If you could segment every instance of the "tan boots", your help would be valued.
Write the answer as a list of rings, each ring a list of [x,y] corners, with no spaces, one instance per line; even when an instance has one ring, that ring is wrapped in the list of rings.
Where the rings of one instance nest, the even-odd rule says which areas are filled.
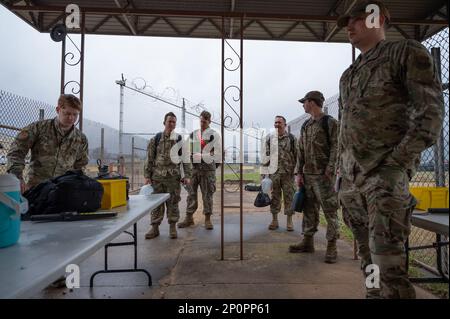
[[[278,229],[279,226],[278,221],[277,214],[272,214],[273,219],[272,220],[272,221],[268,227],[269,230],[273,230]]]
[[[171,239],[176,239],[177,237],[176,223],[171,223],[169,224],[170,226],[169,235]]]
[[[145,238],[148,239],[152,239],[159,236],[160,234],[159,229],[159,225],[155,224],[152,224],[152,226],[150,230],[146,233]],[[170,226],[169,234],[170,238],[174,239],[177,238],[177,234],[176,225],[175,223],[171,223]]]
[[[330,240],[332,241],[328,241],[326,253],[325,258],[325,262],[328,263],[336,263],[337,259],[337,251],[336,240]]]
[[[294,227],[292,219],[292,215],[287,215],[287,227],[286,225],[287,231],[293,231],[294,229]]]
[[[314,247],[314,243],[313,236],[304,236],[303,240],[300,243],[292,245],[289,246],[289,251],[292,253],[312,253],[315,251]]]
[[[272,214],[273,219],[272,220],[268,227],[269,230],[275,230],[279,228],[278,218],[278,214]],[[287,220],[286,227],[287,231],[293,231],[294,229],[293,221],[292,219],[292,215],[287,215]]]
[[[183,222],[178,223],[178,228],[185,228],[194,225],[194,221],[193,216],[192,214],[186,214],[185,218]]]
[[[211,215],[207,214],[209,215],[205,215],[205,227],[207,230],[211,230],[213,229],[213,225],[211,221]]]
[[[159,225],[155,224],[152,224],[152,228],[146,233],[145,238],[148,239],[152,239],[160,235],[159,229]]]

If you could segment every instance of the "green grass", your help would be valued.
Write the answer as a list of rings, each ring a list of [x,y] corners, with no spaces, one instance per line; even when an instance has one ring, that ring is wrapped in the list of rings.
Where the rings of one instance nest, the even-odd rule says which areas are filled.
[[[243,176],[243,180],[252,181],[259,184],[260,180],[260,174],[255,172],[256,173],[244,173]],[[224,180],[239,180],[239,172],[236,176],[234,173],[227,173],[229,174],[224,174]],[[218,177],[218,180],[220,180],[220,174]]]
[[[434,284],[426,283],[420,283],[419,286],[426,290],[430,292],[434,295],[440,298],[447,299],[449,298],[449,285],[445,283],[432,283]],[[409,276],[412,277],[416,277],[420,278],[424,276],[423,272],[417,267],[413,265],[410,262],[409,271]]]
[[[349,242],[353,242],[354,238],[353,234],[349,227],[347,227],[343,221],[341,211],[339,208],[338,212],[340,228],[340,238],[345,240]],[[328,226],[327,225],[327,222],[325,216],[322,211],[321,213],[320,211],[319,221],[320,225],[324,227]]]

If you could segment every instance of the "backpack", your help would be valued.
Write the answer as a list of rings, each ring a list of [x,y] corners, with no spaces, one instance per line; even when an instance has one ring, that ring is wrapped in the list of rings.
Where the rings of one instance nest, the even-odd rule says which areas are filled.
[[[64,212],[92,212],[97,210],[101,207],[101,203],[104,190],[102,184],[95,180],[87,176],[80,170],[71,170],[60,176],[45,181],[26,191],[23,196],[29,200],[29,208],[28,213],[22,216],[25,221],[34,215],[58,214]]]
[[[331,141],[329,131],[329,125],[328,121],[331,116],[326,114],[321,118],[320,122],[322,127],[325,132],[326,136],[327,144],[329,147],[330,149],[331,145]],[[301,130],[301,135],[303,131],[304,131],[309,120],[306,120],[302,125]]]
[[[163,133],[161,132],[160,132],[155,135],[155,146],[154,155],[154,159],[156,159],[157,153],[157,148],[161,139]],[[177,137],[176,141],[177,143],[181,141],[182,140],[182,136],[178,134],[177,133]],[[181,156],[182,156],[182,148],[180,148],[179,152],[178,150],[178,155]]]

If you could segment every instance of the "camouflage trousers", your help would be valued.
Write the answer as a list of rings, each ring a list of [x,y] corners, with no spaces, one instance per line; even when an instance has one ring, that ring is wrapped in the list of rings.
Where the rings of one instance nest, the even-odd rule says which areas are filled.
[[[291,209],[294,194],[295,190],[293,174],[283,173],[280,174],[276,173],[269,176],[272,181],[272,192],[270,209],[272,214],[278,214],[281,210],[281,201],[283,197],[284,209],[284,215],[293,215],[295,212]]]
[[[327,226],[326,239],[329,241],[339,239],[339,222],[337,212],[338,206],[337,199],[337,195],[334,191],[334,181],[326,176],[324,175],[313,175],[305,174],[304,176],[305,198],[303,214],[304,212],[303,220],[302,231],[305,236],[312,236],[317,232],[319,223],[319,210],[321,206],[327,222]]]
[[[154,194],[163,193],[170,193],[170,198],[164,203],[159,206],[151,212],[151,225],[160,225],[164,217],[165,208],[167,211],[167,218],[169,224],[178,222],[180,214],[179,209],[179,203],[181,199],[180,194],[181,191],[180,178],[179,176],[175,176],[169,177],[163,180],[152,180],[152,185],[154,189]]]
[[[192,175],[191,184],[188,188],[189,192],[187,199],[187,207],[186,214],[190,215],[194,214],[198,207],[198,187],[200,186],[202,196],[203,204],[203,214],[208,215],[212,215],[213,201],[213,195],[216,190],[216,178],[215,171],[198,170],[194,170]]]
[[[362,269],[369,264],[378,265],[380,272],[381,298],[415,298],[415,291],[409,280],[406,270],[406,257],[404,244],[410,233],[411,226],[410,219],[413,210],[416,203],[414,198],[409,191],[409,178],[406,172],[400,167],[388,166],[381,166],[373,170],[367,177],[358,172],[352,182],[347,178],[343,178],[339,195],[339,199],[344,208],[344,220],[351,229],[358,243],[358,248],[362,261]]]

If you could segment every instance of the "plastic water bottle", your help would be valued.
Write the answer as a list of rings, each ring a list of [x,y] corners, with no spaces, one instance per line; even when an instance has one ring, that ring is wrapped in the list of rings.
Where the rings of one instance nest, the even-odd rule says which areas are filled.
[[[263,180],[262,179],[261,186],[262,192],[268,194],[269,196],[272,190],[272,180],[266,175]]]
[[[154,191],[153,187],[149,184],[142,186],[140,190],[139,195],[145,195],[147,196],[153,193]]]

